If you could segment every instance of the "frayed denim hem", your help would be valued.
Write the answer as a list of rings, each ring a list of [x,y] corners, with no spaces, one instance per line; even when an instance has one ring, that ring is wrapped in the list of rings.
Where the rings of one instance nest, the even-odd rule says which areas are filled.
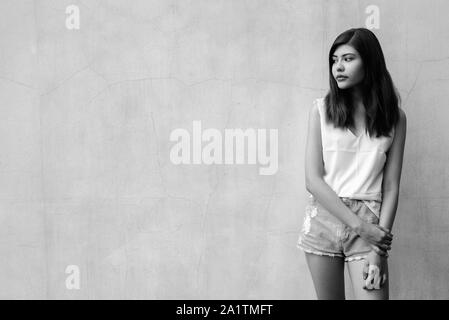
[[[361,260],[366,258],[367,256],[368,255],[365,255],[361,256],[353,256],[347,257],[345,258],[345,262],[348,262]]]
[[[297,244],[297,248],[298,248],[305,252],[321,256],[327,256],[335,258],[335,257],[344,258],[344,256],[340,254],[326,253],[309,249],[303,247],[299,244]]]

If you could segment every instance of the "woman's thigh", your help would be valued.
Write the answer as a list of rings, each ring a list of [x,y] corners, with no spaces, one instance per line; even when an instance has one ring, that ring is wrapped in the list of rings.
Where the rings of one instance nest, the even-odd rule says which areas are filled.
[[[334,257],[315,255],[317,254],[306,253],[306,259],[312,278],[317,296],[318,300],[345,300],[344,274],[344,259],[339,257]]]
[[[348,272],[352,283],[354,294],[354,298],[358,300],[389,300],[389,286],[388,265],[386,265],[386,271],[387,277],[386,282],[382,285],[380,289],[375,289],[371,290],[363,289],[365,281],[363,278],[363,272],[364,260],[362,259],[348,262]]]

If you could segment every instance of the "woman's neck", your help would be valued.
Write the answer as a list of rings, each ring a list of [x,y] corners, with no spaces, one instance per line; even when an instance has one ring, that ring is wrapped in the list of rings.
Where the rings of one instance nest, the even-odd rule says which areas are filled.
[[[363,102],[362,91],[359,86],[355,86],[351,91],[352,102],[353,104],[355,114],[356,113],[364,112],[365,110],[365,108]]]

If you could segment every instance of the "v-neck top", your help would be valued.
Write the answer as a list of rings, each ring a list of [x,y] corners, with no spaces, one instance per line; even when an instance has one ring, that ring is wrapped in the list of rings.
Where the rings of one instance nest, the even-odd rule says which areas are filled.
[[[324,177],[325,182],[334,190],[339,197],[343,197],[362,200],[369,200],[382,201],[382,189],[383,171],[386,161],[386,155],[392,143],[395,131],[393,127],[390,137],[382,136],[378,138],[369,136],[365,129],[356,137],[351,130],[334,127],[331,122],[326,121],[326,112],[324,98],[320,98],[313,101],[318,107],[320,118],[323,159],[325,172]]]

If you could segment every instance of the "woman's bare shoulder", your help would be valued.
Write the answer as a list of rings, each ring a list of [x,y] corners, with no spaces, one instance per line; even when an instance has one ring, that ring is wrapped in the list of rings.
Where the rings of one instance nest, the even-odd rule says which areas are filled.
[[[324,98],[317,98],[313,100],[312,107],[311,111],[317,113],[319,113],[320,110],[319,110],[324,104]]]
[[[406,114],[403,108],[399,108],[400,120],[400,121],[404,121],[403,122],[407,120],[406,118]]]
[[[402,130],[405,131],[406,129],[407,123],[407,119],[405,111],[401,108],[399,108],[399,120],[397,124],[396,125],[396,129]]]
[[[317,98],[313,100],[313,103],[309,113],[309,120],[311,121],[315,121],[319,123],[320,121],[321,116],[324,111],[324,98]]]

